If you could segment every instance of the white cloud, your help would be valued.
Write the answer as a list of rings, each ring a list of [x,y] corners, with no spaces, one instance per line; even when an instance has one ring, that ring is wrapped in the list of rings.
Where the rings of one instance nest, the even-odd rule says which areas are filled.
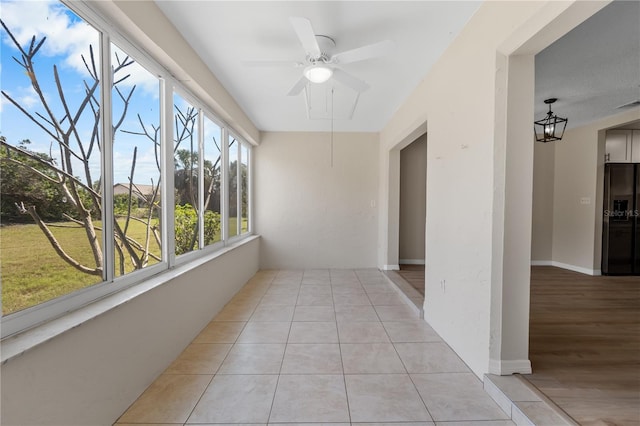
[[[45,36],[47,39],[38,54],[52,57],[60,55],[64,57],[63,65],[71,68],[86,76],[87,72],[81,56],[83,54],[89,62],[89,46],[92,44],[97,53],[99,46],[98,32],[84,21],[72,18],[67,14],[68,8],[56,1],[2,1],[2,19],[23,48],[27,49],[33,36],[39,41]],[[6,36],[3,41],[6,44],[13,44]],[[95,56],[96,62],[100,58]],[[95,65],[99,68],[99,62]]]
[[[30,108],[40,103],[40,100],[35,90],[31,86],[25,89],[26,93],[19,98],[17,102],[23,106],[23,107]]]
[[[36,105],[40,105],[40,100],[35,90],[32,86],[16,86],[11,89],[3,88],[6,93],[20,105],[28,109]],[[0,105],[13,105],[9,100],[2,96],[0,100]],[[44,98],[47,98],[46,94]]]
[[[149,143],[136,144],[135,140],[131,140],[130,150],[127,152],[114,151],[114,182],[127,182],[130,173],[132,160],[133,146],[138,145],[138,150],[134,178],[134,182],[140,184],[151,184],[151,182],[157,183],[159,178],[159,172],[157,168],[153,146],[149,146]]]
[[[0,114],[2,113],[5,107],[5,105],[9,105],[10,103],[4,96],[0,96]]]

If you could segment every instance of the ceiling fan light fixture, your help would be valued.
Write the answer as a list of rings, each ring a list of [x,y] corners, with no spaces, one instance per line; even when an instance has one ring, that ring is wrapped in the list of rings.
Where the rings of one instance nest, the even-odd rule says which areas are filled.
[[[315,83],[323,83],[330,79],[333,74],[333,70],[327,66],[321,65],[311,65],[304,70],[304,75],[310,82]]]

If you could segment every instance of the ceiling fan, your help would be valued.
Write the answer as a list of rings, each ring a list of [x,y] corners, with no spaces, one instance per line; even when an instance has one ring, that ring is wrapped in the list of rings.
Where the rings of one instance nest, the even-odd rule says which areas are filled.
[[[339,65],[351,63],[379,57],[386,55],[393,48],[393,42],[387,40],[346,51],[333,54],[331,53],[335,48],[335,42],[331,37],[324,35],[316,35],[310,21],[303,17],[290,17],[290,21],[306,53],[305,62],[279,61],[249,61],[244,64],[251,66],[282,66],[304,68],[302,77],[294,84],[287,96],[294,96],[300,93],[306,86],[308,82],[317,83],[323,83],[332,78],[359,93],[369,88],[367,83],[341,69]]]

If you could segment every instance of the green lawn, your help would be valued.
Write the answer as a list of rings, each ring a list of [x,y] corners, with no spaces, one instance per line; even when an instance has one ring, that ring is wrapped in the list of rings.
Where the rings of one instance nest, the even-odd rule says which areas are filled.
[[[229,217],[229,237],[232,237],[237,235],[237,217]],[[248,228],[248,220],[246,217],[242,217],[241,231],[242,233],[247,232]]]
[[[103,277],[86,274],[77,270],[65,262],[57,255],[40,229],[34,224],[0,226],[0,263],[2,283],[2,311],[4,315],[14,312],[101,282]],[[51,229],[65,251],[75,259],[86,266],[95,267],[92,253],[83,228],[79,228],[70,222],[58,224]],[[130,222],[128,234],[139,241],[144,241],[145,226],[137,222]],[[150,246],[157,255],[161,251],[153,241]],[[127,261],[126,272],[132,271],[133,267]],[[151,259],[149,264],[157,263]],[[95,226],[101,226],[100,221]],[[98,237],[102,238],[99,231]]]
[[[57,255],[39,228],[33,223],[23,225],[11,225],[0,227],[0,271],[2,286],[2,311],[3,315],[18,311],[103,281],[101,277],[82,273],[66,263]],[[59,224],[51,229],[65,251],[84,265],[91,267],[95,265],[92,254],[84,230],[70,222]],[[128,235],[140,242],[144,241],[145,227],[142,223],[130,221]],[[236,234],[237,218],[230,218],[229,223],[232,236]],[[160,256],[160,249],[153,239],[149,247],[153,253]],[[132,264],[127,260],[125,268],[127,273],[133,270]],[[242,218],[242,231],[247,231],[247,220]],[[119,263],[116,261],[116,275],[119,275]],[[156,263],[151,257],[148,265]],[[101,226],[101,222],[96,222],[97,227]]]

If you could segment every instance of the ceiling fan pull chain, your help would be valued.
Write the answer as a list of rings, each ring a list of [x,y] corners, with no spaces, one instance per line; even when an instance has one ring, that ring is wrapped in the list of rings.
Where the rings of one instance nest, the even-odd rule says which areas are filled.
[[[331,140],[330,149],[330,163],[332,169],[333,167],[333,163],[334,139],[333,141],[334,133],[334,89],[332,86],[331,93],[331,129],[330,142]]]

